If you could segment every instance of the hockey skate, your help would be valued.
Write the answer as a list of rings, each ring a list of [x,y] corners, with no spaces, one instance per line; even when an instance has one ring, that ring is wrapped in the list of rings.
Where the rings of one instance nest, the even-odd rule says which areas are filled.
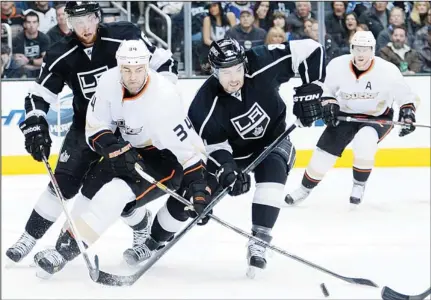
[[[133,266],[137,265],[141,262],[146,260],[151,257],[151,251],[155,250],[158,246],[156,242],[150,237],[150,233],[152,224],[152,215],[151,211],[147,209],[143,221],[145,224],[142,229],[133,231],[133,243],[132,248],[129,248],[124,251],[123,256],[128,265]]]
[[[360,183],[355,181],[353,185],[353,186],[350,198],[350,203],[355,205],[359,205],[360,204],[363,197],[364,192],[365,188],[365,184],[364,183]]]
[[[256,274],[256,270],[261,269],[265,269],[267,263],[266,258],[266,254],[267,250],[265,246],[262,245],[258,242],[252,239],[250,239],[248,243],[248,247],[247,256],[248,264],[249,266],[246,274],[248,278],[253,279]],[[253,236],[254,236],[270,244],[272,237],[267,233],[257,231],[253,231]]]
[[[6,254],[9,259],[14,262],[17,263],[21,261],[24,258],[31,252],[34,247],[36,243],[36,239],[30,235],[26,232],[24,232],[16,243],[11,247],[7,250]]]
[[[285,196],[285,202],[289,205],[295,205],[301,202],[307,198],[310,193],[312,189],[305,188],[305,187],[301,185],[301,187],[300,187],[292,193]]]
[[[54,274],[58,272],[64,268],[68,261],[55,249],[49,249],[38,252],[35,256],[34,259],[37,269],[36,276],[43,279],[48,279]]]
[[[148,236],[145,241],[141,244],[132,247],[128,249],[123,253],[123,257],[126,262],[129,266],[135,266],[142,262],[146,261],[151,257],[153,253],[160,249],[164,247],[164,243],[160,243],[156,241],[150,236]]]

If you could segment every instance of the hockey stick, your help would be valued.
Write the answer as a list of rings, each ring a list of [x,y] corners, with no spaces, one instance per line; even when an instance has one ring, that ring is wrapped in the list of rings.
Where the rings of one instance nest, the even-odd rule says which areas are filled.
[[[405,127],[415,126],[416,127],[431,128],[431,126],[430,125],[426,125],[414,123],[409,124],[411,123],[400,122],[388,120],[376,120],[361,118],[356,118],[347,116],[347,117],[342,116],[338,116],[337,119],[341,121],[351,122],[362,123],[376,124],[385,125],[397,125]]]
[[[209,217],[214,220],[221,225],[232,230],[241,235],[250,239],[252,239],[262,245],[274,251],[279,253],[284,256],[288,257],[325,273],[347,282],[356,284],[377,287],[379,286],[370,280],[361,278],[352,278],[343,276],[333,272],[325,268],[308,261],[297,256],[289,253],[282,249],[264,241],[223,220],[212,214],[208,214]],[[153,184],[182,203],[189,207],[189,206],[193,207],[193,204],[180,195],[163,184],[157,181],[152,177],[148,174],[144,172],[142,168],[138,164],[134,166],[136,166],[136,170],[144,179]]]
[[[42,155],[42,159],[45,166],[48,172],[52,185],[57,196],[60,201],[68,222],[73,235],[76,241],[80,251],[83,256],[91,278],[94,280],[98,278],[99,274],[97,264],[96,260],[96,268],[93,267],[87,254],[81,238],[80,237],[79,233],[76,228],[72,218],[70,215],[66,206],[66,203],[56,180],[54,174],[48,161],[41,147]]]
[[[422,300],[426,298],[427,296],[431,294],[431,287],[426,291],[421,294],[412,296],[405,295],[397,292],[386,286],[382,289],[382,299],[385,300]]]
[[[202,219],[209,213],[212,209],[224,196],[228,194],[230,187],[227,187],[218,195],[211,202],[200,215],[199,215],[183,229],[175,235],[173,239],[163,248],[153,254],[153,255],[135,274],[123,276],[108,273],[99,269],[98,264],[98,256],[95,257],[97,267],[99,271],[99,276],[96,280],[92,277],[94,281],[105,285],[116,286],[131,285],[139,279],[144,274],[166,253],[189,231]],[[243,173],[249,173],[268,156],[271,151],[297,127],[293,124],[287,129],[252,161],[247,168],[243,170]]]

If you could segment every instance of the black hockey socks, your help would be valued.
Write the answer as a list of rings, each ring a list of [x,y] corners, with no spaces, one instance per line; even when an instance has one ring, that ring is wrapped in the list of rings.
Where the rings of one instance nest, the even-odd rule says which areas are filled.
[[[353,177],[355,181],[360,182],[365,184],[365,183],[368,179],[371,173],[372,169],[361,169],[353,166]]]
[[[48,230],[54,223],[46,219],[41,216],[34,210],[33,210],[27,222],[25,229],[26,232],[30,235],[36,239],[40,239]]]
[[[305,171],[304,174],[302,181],[302,186],[303,186],[308,189],[312,189],[316,187],[318,185],[321,180],[315,179],[308,175],[307,171]]]
[[[72,235],[68,230],[61,232],[59,237],[57,240],[55,248],[67,261],[70,261],[77,257],[80,253],[80,250],[77,243],[75,239]],[[87,247],[88,246],[83,243],[86,249]]]
[[[253,203],[252,206],[252,222],[253,226],[257,226],[271,229],[274,226],[279,214],[280,208],[272,206],[255,203]]]

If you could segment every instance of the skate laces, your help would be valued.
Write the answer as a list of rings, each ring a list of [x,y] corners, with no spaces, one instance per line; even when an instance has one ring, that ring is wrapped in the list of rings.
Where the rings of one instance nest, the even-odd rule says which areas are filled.
[[[255,256],[265,258],[266,247],[262,246],[259,242],[252,240],[250,240],[248,244],[249,256],[250,257]]]
[[[23,255],[27,255],[29,253],[36,243],[36,240],[31,236],[27,233],[23,233],[19,240],[16,242],[12,248],[13,248],[19,252]]]
[[[63,264],[65,260],[65,259],[57,250],[53,249],[46,249],[48,250],[43,250],[40,256],[39,257],[47,259],[53,266],[59,266]]]
[[[296,202],[296,200],[300,200],[306,197],[310,192],[310,190],[302,187],[301,187],[297,189],[291,194],[292,199],[293,198]]]
[[[150,211],[148,209],[145,216],[144,218],[148,219],[147,220],[147,225],[142,229],[133,231],[133,248],[137,247],[140,245],[145,243],[146,239],[150,236],[150,232],[151,226],[152,225],[151,218],[152,216]]]
[[[355,197],[356,197],[360,198],[362,195],[364,191],[365,187],[364,185],[356,184],[353,185],[353,186],[351,195]]]
[[[132,249],[138,257],[138,260],[142,260],[142,259],[151,257],[151,252],[152,252],[148,247],[147,245],[143,243],[143,244],[137,246],[132,248]]]

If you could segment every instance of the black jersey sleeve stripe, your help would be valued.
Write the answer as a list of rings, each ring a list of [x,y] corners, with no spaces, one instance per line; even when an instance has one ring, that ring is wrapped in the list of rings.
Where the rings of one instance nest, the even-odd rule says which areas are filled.
[[[77,45],[75,46],[71,49],[60,56],[48,67],[48,69],[51,73],[51,71],[57,63],[70,54],[79,47]]]
[[[316,81],[320,81],[323,82],[326,76],[324,52],[322,45],[311,39],[307,39],[303,40],[296,40],[290,42],[290,47],[292,55],[292,68],[294,72],[298,72],[304,84]]]
[[[199,129],[199,136],[202,137],[203,131],[205,127],[212,115],[216,106],[218,100],[218,96],[216,96],[213,101],[213,103],[210,110],[204,120]]]

